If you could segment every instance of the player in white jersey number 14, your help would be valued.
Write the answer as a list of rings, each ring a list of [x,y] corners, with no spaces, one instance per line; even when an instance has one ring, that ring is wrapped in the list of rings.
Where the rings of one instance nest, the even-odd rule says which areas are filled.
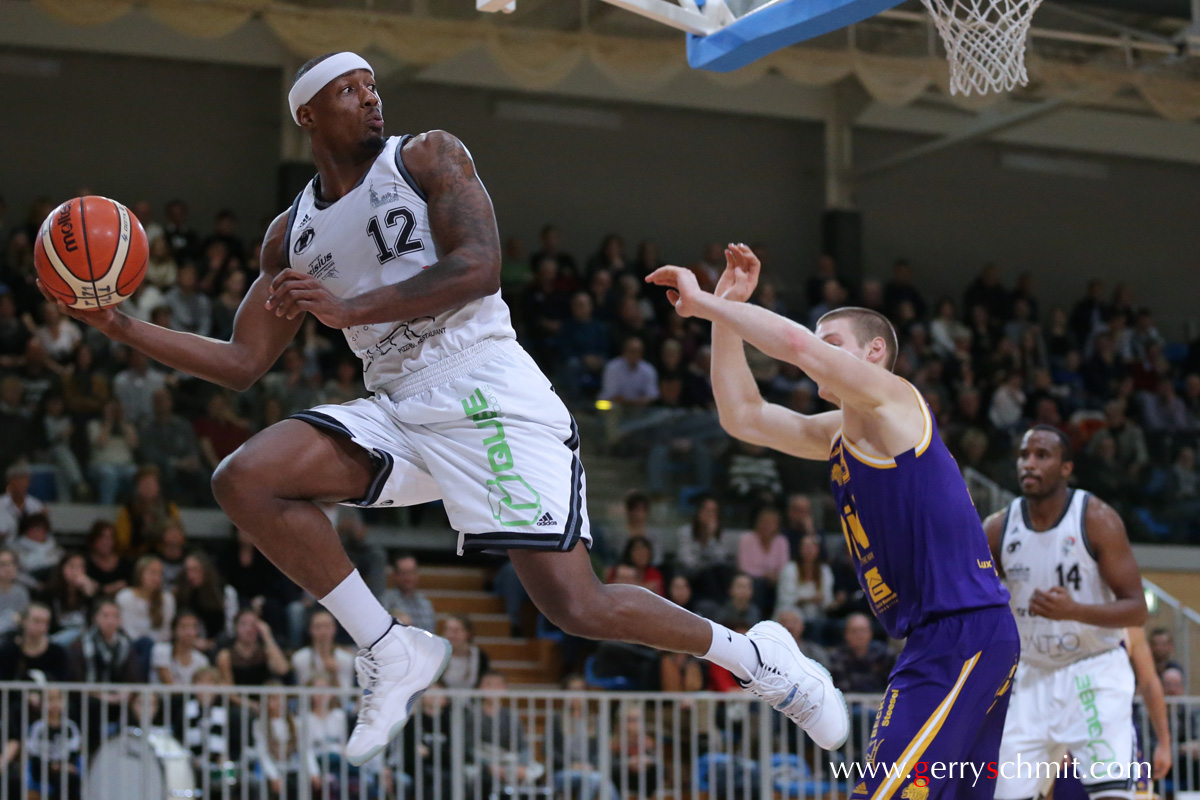
[[[466,147],[441,130],[399,140],[385,137],[382,104],[369,63],[351,52],[311,59],[298,73],[288,96],[294,121],[309,134],[317,175],[294,206],[271,222],[263,243],[260,272],[238,310],[231,341],[219,341],[153,326],[112,309],[65,312],[174,369],[241,392],[253,384],[274,364],[299,330],[306,312],[343,331],[364,362],[373,398],[308,410],[259,432],[221,464],[213,478],[214,495],[227,514],[285,574],[322,601],[362,648],[356,664],[364,699],[347,748],[348,761],[360,765],[382,751],[406,721],[419,697],[446,667],[450,645],[435,634],[396,624],[366,587],[317,502],[403,505],[443,498],[461,549],[506,550],[531,599],[551,621],[572,635],[621,640],[704,657],[728,669],[827,748],[840,746],[849,730],[846,709],[824,670],[804,657],[790,635],[777,623],[761,622],[745,636],[709,622],[637,586],[600,584],[591,566],[577,434],[565,406],[515,340],[499,292],[500,246],[493,208]]]
[[[990,515],[984,524],[995,563],[1009,591],[1022,646],[1000,748],[1000,763],[1013,765],[997,777],[995,800],[1019,800],[1042,796],[1051,784],[1044,770],[1031,774],[1015,765],[1057,764],[1069,751],[1090,798],[1133,798],[1135,747],[1132,713],[1134,675],[1121,641],[1126,627],[1141,626],[1148,617],[1140,577],[1120,516],[1102,500],[1068,485],[1073,466],[1070,441],[1061,430],[1040,424],[1023,434],[1017,465],[1022,494],[1006,509]]]

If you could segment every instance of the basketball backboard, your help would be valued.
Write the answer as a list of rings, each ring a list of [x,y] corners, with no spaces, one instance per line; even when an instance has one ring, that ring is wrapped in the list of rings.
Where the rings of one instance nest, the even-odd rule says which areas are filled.
[[[722,72],[735,70],[781,48],[851,25],[900,4],[901,0],[767,0],[754,6],[755,0],[656,0],[604,0],[610,4],[686,32],[688,61],[693,68]],[[517,0],[476,0],[477,10],[491,12],[512,12]]]
[[[688,62],[694,68],[723,72],[735,70],[781,48],[849,26],[900,4],[901,0],[771,0],[707,35],[689,34],[687,44]]]
[[[668,0],[604,0],[610,4],[686,32],[689,66],[717,72],[731,72],[782,48],[847,27],[900,5],[900,0]],[[945,46],[950,67],[952,93],[1007,91],[1027,82],[1024,53],[1032,16],[1043,0],[921,0],[932,17]],[[517,0],[476,0],[477,10],[513,12]]]

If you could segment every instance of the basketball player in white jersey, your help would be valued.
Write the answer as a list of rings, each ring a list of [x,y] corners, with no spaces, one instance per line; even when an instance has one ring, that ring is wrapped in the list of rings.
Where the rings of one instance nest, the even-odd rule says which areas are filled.
[[[288,97],[294,121],[310,134],[317,175],[290,207],[270,224],[262,247],[262,271],[240,306],[229,343],[164,329],[108,309],[68,314],[174,368],[241,392],[269,370],[299,329],[307,312],[342,332],[361,361],[371,398],[304,411],[257,434],[223,462],[213,476],[214,495],[228,515],[284,573],[319,599],[362,648],[356,664],[365,699],[345,752],[356,766],[368,761],[396,735],[419,697],[444,669],[450,654],[448,641],[395,622],[374,597],[348,559],[329,520],[314,502],[336,501],[359,506],[402,506],[442,499],[458,537],[458,551],[507,551],[530,597],[547,617],[570,635],[626,641],[704,657],[733,672],[751,690],[798,723],[822,746],[840,745],[849,724],[843,707],[825,707],[822,697],[835,690],[794,647],[760,634],[742,635],[703,619],[637,586],[600,584],[586,550],[591,543],[575,423],[547,380],[517,342],[499,291],[500,245],[491,201],[462,142],[440,130],[413,137],[387,137],[371,65],[354,53],[335,53],[313,59],[298,72]]]
[[[1124,627],[1141,626],[1148,617],[1140,576],[1120,517],[1110,506],[1087,492],[1067,486],[1073,467],[1069,439],[1056,428],[1041,424],[1029,430],[1022,438],[1017,465],[1022,493],[1007,509],[989,516],[984,525],[996,565],[1011,594],[1010,603],[1023,641],[1001,744],[995,800],[1020,800],[1044,796],[1054,775],[1038,765],[1055,764],[1069,751],[1078,764],[1078,774],[1090,798],[1132,798],[1135,745],[1131,712],[1135,677],[1122,642]]]

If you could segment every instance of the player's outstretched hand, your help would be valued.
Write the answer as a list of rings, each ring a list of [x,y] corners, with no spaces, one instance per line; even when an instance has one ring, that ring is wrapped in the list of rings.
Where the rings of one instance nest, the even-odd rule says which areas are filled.
[[[706,300],[712,296],[700,289],[696,277],[690,270],[676,266],[663,266],[646,276],[646,282],[668,288],[667,297],[681,317],[701,316]]]
[[[265,307],[277,316],[292,320],[306,312],[311,313],[327,326],[338,329],[349,327],[348,311],[344,302],[330,293],[319,280],[289,268],[282,271],[273,279]]]
[[[757,286],[761,265],[759,260],[750,248],[743,244],[731,244],[725,249],[726,267],[717,285],[714,293],[718,296],[735,302],[746,302],[751,298]]]
[[[1063,620],[1074,619],[1076,604],[1065,587],[1055,586],[1045,591],[1035,590],[1030,602],[1029,610],[1036,615],[1053,620]]]
[[[51,294],[39,278],[37,282],[38,289],[49,302],[56,304],[61,312],[76,320],[91,326],[109,336],[121,322],[123,316],[113,306],[97,309],[80,309],[67,306],[59,299]]]

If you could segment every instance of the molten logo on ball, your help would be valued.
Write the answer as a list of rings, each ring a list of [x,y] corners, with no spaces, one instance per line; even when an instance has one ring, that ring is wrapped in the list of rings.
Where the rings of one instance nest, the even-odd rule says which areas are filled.
[[[77,244],[75,239],[74,228],[71,218],[71,208],[69,204],[61,207],[58,219],[59,230],[66,250],[73,253],[77,250]]]

